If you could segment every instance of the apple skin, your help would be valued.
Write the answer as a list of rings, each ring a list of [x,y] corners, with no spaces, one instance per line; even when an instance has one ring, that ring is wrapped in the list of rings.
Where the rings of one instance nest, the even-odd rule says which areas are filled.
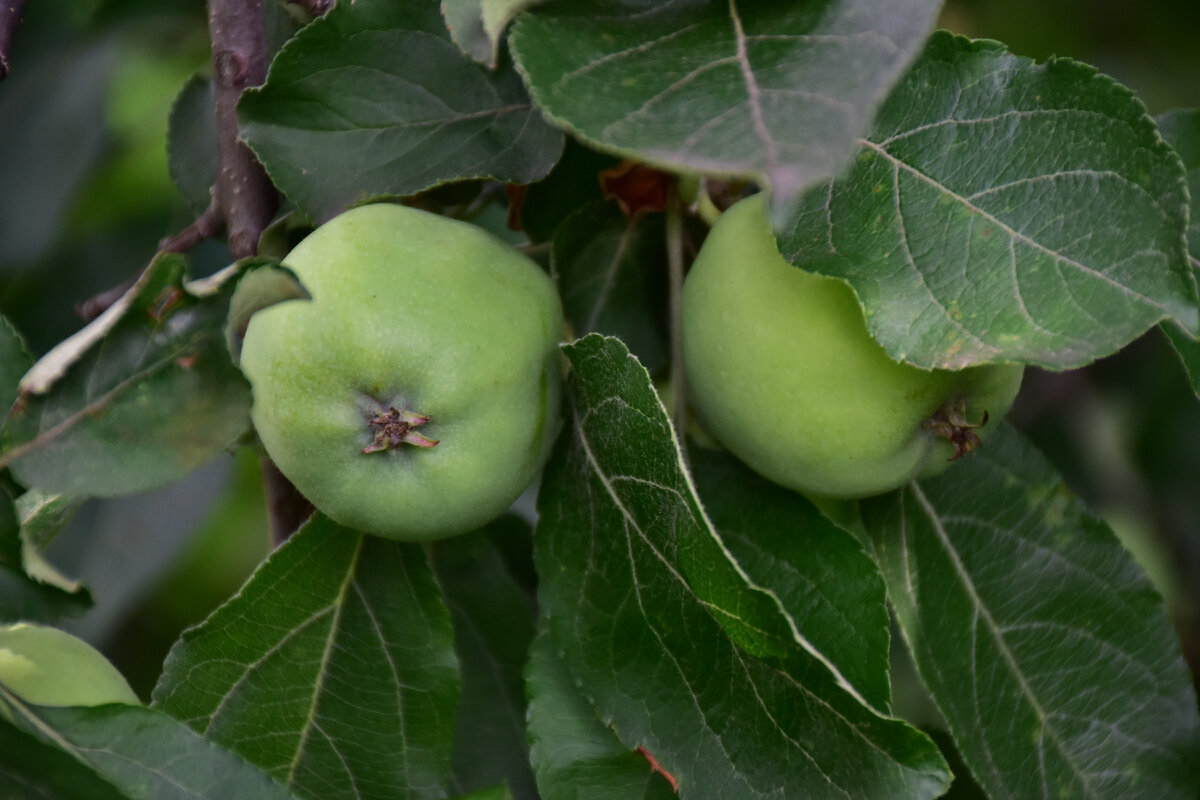
[[[806,494],[834,498],[859,498],[890,491],[914,478],[941,472],[957,454],[949,442],[925,427],[925,422],[951,401],[963,405],[967,419],[978,426],[986,410],[994,426],[1009,410],[1021,385],[1022,364],[983,365],[958,371],[926,370],[892,360],[868,332],[856,295],[845,281],[804,271],[788,263],[779,253],[766,211],[764,194],[740,201],[723,214],[711,231],[685,281],[682,300],[682,340],[689,391],[702,421],[723,445],[766,478]],[[985,437],[988,426],[973,431]]]
[[[63,631],[50,627],[26,623],[0,625],[0,685],[27,703],[49,706],[93,706],[114,703],[139,705],[139,700],[119,671],[98,651],[85,642]],[[0,718],[11,719],[9,709],[0,702]]]
[[[283,474],[323,513],[345,526],[401,541],[430,541],[474,529],[504,511],[529,484],[544,463],[557,428],[561,375],[559,344],[564,328],[560,302],[552,281],[538,265],[476,226],[408,207],[377,203],[345,212],[311,233],[285,259],[313,299],[285,302],[255,313],[247,326],[240,363],[253,389],[252,420],[265,449]],[[412,430],[438,444],[426,447],[405,443],[370,452],[381,429],[370,421],[390,408],[427,416],[430,421]]]

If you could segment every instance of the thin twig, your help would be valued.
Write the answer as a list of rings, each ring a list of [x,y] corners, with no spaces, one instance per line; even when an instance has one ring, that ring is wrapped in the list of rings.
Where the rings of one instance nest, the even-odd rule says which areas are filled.
[[[27,0],[8,0],[0,4],[0,81],[8,74],[10,66],[9,56],[12,43],[16,30],[19,26]]]
[[[214,200],[206,210],[194,221],[181,231],[160,241],[158,247],[158,253],[169,252],[186,252],[204,240],[214,235],[220,230],[223,220]],[[129,290],[144,273],[144,269],[139,275],[133,276],[116,286],[101,292],[75,304],[75,313],[85,322],[91,322],[106,310]]]
[[[180,253],[189,251],[202,241],[212,237],[218,233],[224,224],[223,215],[214,198],[206,210],[189,225],[174,235],[163,238],[158,245],[158,252]]]
[[[666,243],[668,260],[670,372],[674,400],[673,408],[669,409],[681,441],[685,438],[687,398],[683,360],[681,303],[684,276],[683,241],[683,211],[677,182],[673,181],[670,186],[666,211]]]
[[[86,299],[75,303],[74,309],[77,316],[86,323],[89,323],[98,317],[124,295],[140,278],[140,274],[128,279],[122,283]]]

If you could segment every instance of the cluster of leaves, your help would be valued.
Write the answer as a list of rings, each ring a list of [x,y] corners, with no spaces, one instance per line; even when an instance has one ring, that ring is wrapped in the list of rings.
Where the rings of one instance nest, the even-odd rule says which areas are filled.
[[[537,526],[506,516],[477,533],[425,547],[373,539],[315,515],[210,620],[183,635],[166,661],[150,707],[37,708],[0,693],[13,724],[0,723],[0,787],[47,797],[595,798],[938,797],[948,790],[958,754],[985,797],[1193,798],[1200,789],[1200,728],[1194,692],[1159,597],[1105,525],[1069,495],[1052,468],[1010,427],[947,474],[868,501],[835,523],[802,497],[766,482],[727,456],[682,440],[651,383],[669,364],[665,267],[679,196],[631,216],[603,192],[596,175],[624,158],[666,171],[769,186],[781,250],[794,263],[848,280],[861,298],[871,331],[896,359],[949,368],[1000,360],[1072,369],[1119,350],[1155,324],[1167,330],[1200,393],[1200,228],[1189,222],[1189,189],[1200,193],[1200,112],[1179,111],[1155,122],[1131,92],[1085,65],[1061,58],[1038,65],[995,44],[929,33],[941,3],[930,0],[587,2],[357,0],[299,28],[276,53],[266,84],[242,97],[239,129],[298,216],[317,224],[355,203],[396,197],[486,224],[505,183],[523,186],[507,214],[534,244],[545,243],[573,331],[564,428],[540,486]],[[269,258],[244,261],[202,282],[187,282],[183,256],[161,256],[102,317],[32,365],[15,330],[0,326],[0,462],[12,500],[0,499],[0,617],[54,621],[89,599],[39,558],[47,542],[84,498],[129,493],[174,480],[247,435],[250,393],[230,354],[248,313],[298,290]],[[182,90],[171,120],[172,174],[190,204],[204,209],[215,170],[210,86],[199,77]],[[889,608],[951,738],[935,739],[893,715]]]

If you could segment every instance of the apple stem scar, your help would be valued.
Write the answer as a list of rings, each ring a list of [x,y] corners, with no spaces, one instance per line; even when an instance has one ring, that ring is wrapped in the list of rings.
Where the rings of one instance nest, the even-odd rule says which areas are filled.
[[[923,423],[923,427],[939,437],[948,440],[954,447],[954,454],[948,461],[954,461],[982,447],[982,442],[972,429],[983,427],[988,423],[988,413],[985,409],[981,422],[977,424],[970,423],[965,416],[965,401],[961,398],[957,398],[942,406],[937,412]]]
[[[417,447],[430,448],[435,446],[440,442],[425,437],[414,429],[429,422],[431,417],[406,410],[398,410],[392,405],[385,411],[381,411],[369,420],[369,425],[375,428],[375,436],[373,442],[362,449],[362,453],[367,454],[397,448],[406,443]]]

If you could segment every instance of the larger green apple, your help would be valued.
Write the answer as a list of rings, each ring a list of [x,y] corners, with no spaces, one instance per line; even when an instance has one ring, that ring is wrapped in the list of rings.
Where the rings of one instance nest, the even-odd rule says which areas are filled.
[[[305,238],[284,260],[311,294],[311,301],[289,301],[260,311],[250,319],[240,360],[253,388],[252,420],[265,448],[282,473],[320,510],[342,525],[391,538],[414,541],[440,538],[473,529],[505,510],[530,482],[545,460],[556,426],[560,393],[559,343],[563,330],[562,308],[551,280],[538,265],[476,226],[403,206],[382,204],[359,207],[336,217]]]
[[[892,360],[868,332],[858,300],[846,282],[801,270],[782,259],[767,218],[764,195],[755,195],[730,208],[712,229],[687,277],[682,298],[683,345],[688,384],[697,410],[711,432],[732,452],[765,477],[806,494],[843,498],[863,497],[889,491],[914,478],[940,471],[952,460],[977,446],[986,414],[996,421],[1008,411],[1017,394],[1023,371],[1022,365],[987,365],[958,371],[924,370]]]

